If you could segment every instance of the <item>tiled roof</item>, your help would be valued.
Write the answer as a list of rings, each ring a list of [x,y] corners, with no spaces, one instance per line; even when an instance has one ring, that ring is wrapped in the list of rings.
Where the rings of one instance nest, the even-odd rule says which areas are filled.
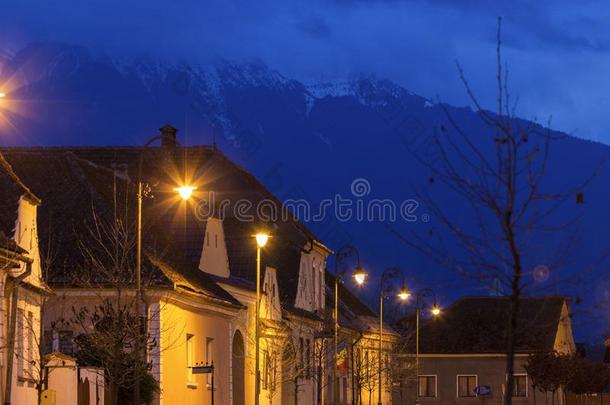
[[[202,214],[203,202],[209,202],[211,197],[208,191],[213,190],[216,204],[225,199],[231,203],[225,210],[224,227],[231,278],[253,284],[255,277],[256,244],[252,235],[262,228],[274,235],[262,254],[263,270],[266,265],[276,267],[282,300],[287,309],[294,305],[298,280],[301,249],[316,237],[303,225],[294,219],[265,223],[255,218],[251,221],[237,220],[233,214],[233,207],[237,200],[249,200],[254,206],[264,198],[281,208],[281,203],[251,175],[213,148],[196,146],[185,148],[152,148],[146,149],[130,147],[112,148],[18,148],[2,150],[16,170],[45,202],[39,216],[43,245],[49,236],[46,230],[53,229],[53,238],[62,248],[55,262],[58,270],[51,274],[51,283],[64,282],[61,269],[74,267],[80,238],[91,224],[83,224],[85,218],[91,218],[94,206],[96,212],[111,218],[114,207],[133,220],[135,215],[135,181],[137,181],[140,156],[144,156],[142,163],[142,179],[152,187],[153,198],[145,198],[143,204],[143,235],[146,251],[152,261],[171,263],[172,267],[183,276],[187,275],[202,288],[204,284],[221,296],[224,291],[209,276],[198,269],[205,232],[205,218]],[[187,206],[176,201],[173,187],[185,181],[198,187],[197,191]],[[162,284],[172,284],[176,274],[166,271],[163,275],[157,274],[152,278]]]
[[[434,318],[427,321],[420,328],[420,353],[456,354],[465,353],[503,353],[506,349],[507,326],[510,303],[508,297],[467,297],[459,300],[444,310],[439,318]],[[552,350],[555,338],[561,318],[562,309],[566,299],[562,297],[528,297],[521,299],[516,336],[517,340],[516,351],[520,353],[528,353],[540,350]]]
[[[133,226],[135,219],[135,184],[126,182],[124,178],[115,176],[112,170],[94,164],[67,150],[53,149],[15,149],[4,151],[7,160],[11,162],[16,172],[44,201],[39,210],[39,236],[42,246],[52,246],[53,253],[46,258],[53,261],[46,274],[47,282],[52,286],[71,286],[91,283],[97,286],[112,284],[107,275],[93,272],[86,268],[88,261],[86,250],[99,248],[94,235],[97,225],[112,223],[115,210],[118,217],[127,218],[127,226]],[[158,212],[156,204],[144,208],[145,214],[156,220],[146,221],[143,226],[144,252],[142,274],[144,286],[169,287],[175,285],[171,275],[180,272],[185,280],[198,286],[192,290],[206,293],[215,298],[239,307],[240,303],[201,272],[194,272],[187,266],[181,250],[172,245],[162,227],[164,216]],[[121,282],[130,283],[133,277],[130,271]],[[4,193],[11,186],[0,182],[0,189]],[[107,230],[101,230],[102,238],[108,239]],[[0,216],[4,222],[8,214],[0,211]],[[128,266],[135,267],[131,257]],[[133,244],[133,239],[127,243]]]

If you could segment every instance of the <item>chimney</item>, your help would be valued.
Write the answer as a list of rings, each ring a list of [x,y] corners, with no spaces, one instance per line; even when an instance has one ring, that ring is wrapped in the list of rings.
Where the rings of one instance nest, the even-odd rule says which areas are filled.
[[[172,148],[176,147],[177,143],[176,136],[178,130],[172,126],[167,124],[159,129],[161,133],[161,143],[162,147],[168,148]]]

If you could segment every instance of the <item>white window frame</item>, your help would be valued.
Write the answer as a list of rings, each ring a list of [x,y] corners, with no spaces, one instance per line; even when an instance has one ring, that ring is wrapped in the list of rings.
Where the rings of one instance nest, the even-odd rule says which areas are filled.
[[[210,364],[210,365],[214,362],[215,340],[213,337],[206,337],[206,364]],[[208,372],[207,377],[207,384],[208,388],[211,388],[212,380],[212,374]]]
[[[34,334],[36,329],[34,322],[34,313],[31,311],[27,311],[27,354],[25,354],[27,359],[27,378],[34,379],[34,363],[35,357],[34,344],[35,338]]]
[[[472,396],[460,396],[459,393],[459,377],[475,377],[475,387],[478,386],[478,375],[476,374],[457,374],[456,377],[456,397],[459,398],[471,398],[476,397],[476,395],[473,391]]]
[[[192,369],[194,365],[194,361],[195,355],[194,351],[195,349],[195,335],[193,334],[187,333],[185,342],[186,348],[187,384],[186,384],[188,388],[195,389],[198,387],[195,381],[194,376]]]
[[[526,373],[515,373],[514,372],[513,377],[525,377],[525,381],[526,387],[525,392],[525,396],[514,396],[513,394],[513,397],[518,398],[528,398],[529,396],[529,381],[528,374]]]
[[[25,346],[25,310],[19,306],[17,309],[16,331],[15,352],[14,354],[9,353],[9,357],[11,355],[16,356],[17,370],[17,376],[23,378],[24,378],[25,364],[25,355],[26,351]]]
[[[417,397],[420,398],[437,398],[438,396],[438,375],[434,374],[419,374],[417,380]],[[434,388],[434,396],[420,396],[419,381],[420,376],[421,377],[434,377],[434,383],[435,381]]]

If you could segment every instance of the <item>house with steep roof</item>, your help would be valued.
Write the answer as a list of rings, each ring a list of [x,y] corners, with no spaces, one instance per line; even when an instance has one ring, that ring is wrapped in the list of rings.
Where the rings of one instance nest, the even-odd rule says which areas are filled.
[[[165,126],[161,147],[14,148],[2,150],[17,172],[46,203],[41,208],[41,241],[57,247],[52,266],[48,269],[47,280],[56,293],[45,314],[45,327],[53,339],[53,347],[71,351],[75,331],[50,329],[55,319],[69,316],[72,307],[91,305],[116,289],[103,270],[92,266],[91,245],[100,242],[91,231],[121,219],[129,230],[136,218],[137,181],[140,177],[147,186],[142,208],[143,238],[142,278],[144,287],[145,315],[151,342],[147,351],[153,374],[162,389],[156,403],[168,403],[178,397],[183,404],[210,404],[213,393],[215,403],[237,405],[254,404],[254,328],[256,292],[256,244],[253,235],[263,229],[273,235],[261,254],[261,403],[321,403],[332,361],[329,357],[326,260],[331,251],[304,225],[294,218],[264,186],[214,147],[199,146],[183,147],[177,145],[175,129]],[[177,198],[174,187],[185,182],[198,188],[187,203]],[[211,376],[194,374],[191,366],[213,363],[215,371],[213,390]],[[132,279],[128,277],[123,286],[125,296],[135,296]],[[274,208],[279,215],[275,217],[261,214],[257,207]],[[134,270],[131,258],[126,265],[129,275]]]
[[[506,382],[506,346],[508,317],[510,305],[508,297],[468,297],[460,299],[443,311],[440,316],[429,319],[420,327],[419,370],[416,392],[414,384],[406,385],[404,396],[420,403],[465,404],[479,404],[483,399],[486,404],[501,404]],[[576,348],[572,333],[570,312],[566,297],[526,297],[521,299],[516,334],[516,346],[513,400],[515,404],[545,403],[545,394],[534,390],[524,367],[530,354],[538,352],[555,351],[568,354],[575,353]],[[484,387],[485,394],[477,395],[475,387]]]
[[[1,403],[38,404],[38,386],[42,379],[43,361],[41,361],[38,343],[40,339],[41,307],[45,298],[51,293],[42,278],[42,267],[39,251],[37,215],[41,200],[35,195],[15,172],[9,163],[0,153],[0,349],[0,377],[2,381],[0,393]]]

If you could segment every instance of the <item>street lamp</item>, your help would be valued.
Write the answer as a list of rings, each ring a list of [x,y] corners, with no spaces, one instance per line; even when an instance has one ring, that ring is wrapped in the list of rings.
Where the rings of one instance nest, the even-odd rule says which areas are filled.
[[[358,251],[353,245],[345,245],[336,252],[335,257],[334,298],[335,297],[333,319],[333,344],[334,352],[333,361],[332,388],[334,405],[338,405],[337,368],[338,334],[338,327],[339,329],[338,319],[339,283],[347,271],[339,271],[339,266],[340,262],[354,256],[357,258],[356,267],[353,273],[354,279],[358,285],[362,285],[366,280],[367,274],[361,266],[360,263],[360,256]]]
[[[144,299],[141,283],[141,267],[142,245],[142,202],[145,191],[145,187],[142,178],[142,168],[144,157],[144,151],[148,149],[150,145],[159,140],[163,140],[166,135],[162,134],[151,138],[144,144],[142,152],[139,157],[138,172],[137,211],[137,235],[136,258],[136,272],[135,276],[136,292],[135,308],[138,336],[135,343],[135,349],[139,359],[140,354],[141,355],[139,334],[142,328],[141,313],[141,303]],[[188,186],[175,187],[174,189],[181,197],[185,201],[189,199],[196,187]],[[140,404],[140,393],[139,376],[136,376],[136,383],[134,389],[134,403]]]
[[[267,243],[270,237],[271,236],[266,233],[261,232],[254,235],[257,245],[256,274],[256,288],[255,319],[255,405],[259,405],[260,398],[260,376],[259,353],[260,348],[259,335],[260,288],[261,260],[261,250]]]
[[[359,286],[361,286],[365,283],[367,276],[367,274],[362,267],[358,266],[355,270],[353,274],[353,277],[356,282]]]
[[[415,404],[417,405],[419,402],[419,330],[421,306],[420,301],[427,296],[432,296],[434,300],[434,303],[430,311],[431,315],[434,317],[439,317],[442,311],[440,307],[437,303],[436,296],[433,290],[429,288],[421,289],[417,294],[416,299],[416,397]]]
[[[402,277],[402,287],[398,293],[397,296],[400,301],[405,301],[409,299],[411,295],[405,285],[404,275],[398,267],[390,267],[382,272],[380,282],[380,297],[379,320],[379,331],[378,354],[378,405],[382,405],[381,394],[382,396],[382,363],[383,329],[383,303],[385,296],[384,283],[389,280],[398,276]]]
[[[174,192],[175,190],[185,202],[186,201],[192,196],[192,194],[197,188],[193,186],[180,186],[182,187],[178,187],[174,188]]]

